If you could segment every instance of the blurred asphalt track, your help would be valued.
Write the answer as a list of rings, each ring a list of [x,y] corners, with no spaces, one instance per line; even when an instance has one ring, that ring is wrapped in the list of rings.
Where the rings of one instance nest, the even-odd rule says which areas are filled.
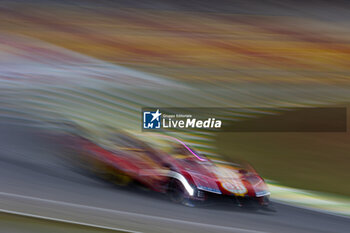
[[[214,6],[207,1],[151,1],[103,1],[112,7],[164,10],[163,15],[172,15],[169,11],[187,11],[233,13],[240,17],[227,22],[225,17],[220,17],[228,28],[226,34],[204,26],[205,30],[213,30],[203,36],[200,28],[193,34],[194,28],[170,27],[153,23],[160,21],[156,16],[145,22],[148,35],[162,39],[164,46],[154,53],[155,47],[145,48],[156,43],[146,43],[148,37],[137,37],[139,31],[145,30],[143,23],[150,15],[138,15],[139,11],[130,11],[126,18],[122,9],[119,18],[128,20],[125,26],[120,29],[130,37],[120,38],[121,33],[109,34],[98,26],[94,29],[95,17],[86,17],[86,22],[74,24],[74,14],[65,15],[66,5],[78,8],[89,15],[96,10],[95,1],[73,1],[52,1],[52,8],[40,3],[48,1],[35,1],[37,6],[23,10],[19,4],[29,1],[4,1],[0,8],[1,38],[1,88],[2,114],[11,117],[18,115],[14,107],[22,111],[26,108],[44,118],[43,113],[53,109],[63,114],[63,110],[85,117],[91,115],[100,117],[94,122],[115,121],[116,115],[115,110],[125,110],[136,113],[144,103],[126,99],[136,93],[111,90],[114,95],[120,95],[119,102],[114,99],[106,104],[110,93],[86,94],[81,98],[84,89],[67,89],[76,84],[96,87],[93,74],[113,87],[118,87],[123,83],[134,87],[146,80],[154,82],[150,77],[133,72],[133,79],[129,76],[131,72],[115,65],[107,64],[85,57],[78,48],[79,56],[61,47],[68,46],[72,35],[77,47],[99,48],[87,55],[121,64],[136,63],[146,71],[161,70],[160,74],[175,76],[174,68],[161,69],[164,65],[181,63],[179,70],[188,71],[187,77],[196,77],[199,82],[190,89],[190,95],[184,90],[183,98],[198,105],[200,100],[208,104],[206,97],[214,104],[224,99],[228,106],[245,103],[250,105],[267,104],[290,104],[311,105],[349,102],[348,73],[348,21],[349,17],[348,2],[340,1],[330,4],[325,1],[314,1],[308,4],[303,1],[259,1],[249,4],[244,1],[238,1],[234,4],[221,0]],[[348,232],[350,225],[349,219],[273,203],[274,212],[250,211],[228,206],[214,206],[191,208],[173,204],[160,195],[141,190],[120,189],[77,172],[60,158],[62,148],[37,129],[17,125],[14,119],[11,125],[1,119],[0,132],[0,209],[40,216],[134,231],[149,232],[314,232]],[[226,82],[221,84],[220,79],[215,83],[217,89],[213,88],[212,76],[227,72]],[[320,20],[322,28],[317,28],[311,21],[307,24],[300,23],[296,18]],[[189,13],[172,16],[181,23],[180,15],[190,20],[195,13]],[[9,233],[19,232],[20,222],[4,231]],[[237,46],[227,46],[217,42],[228,38],[228,45],[233,38]],[[193,57],[190,48],[197,46],[197,42],[202,40],[202,45]],[[255,18],[250,15],[284,16],[284,18]],[[54,87],[61,85],[67,88],[55,93],[56,89],[49,89],[51,82]],[[160,79],[156,79],[158,100],[162,88]],[[299,32],[299,26],[309,26],[315,30]],[[165,95],[179,96],[180,91],[172,92],[165,90]],[[241,73],[246,83],[241,84],[242,89],[233,79],[241,80]],[[225,50],[224,56],[214,56],[217,49]],[[178,45],[172,51],[166,42]],[[141,95],[137,98],[159,104]],[[69,105],[71,99],[82,101],[86,106],[79,102]],[[174,99],[173,104],[182,104],[186,101]],[[5,225],[0,217],[0,233]],[[56,15],[49,10],[61,8]],[[204,19],[194,17],[193,24]],[[142,41],[141,46],[135,42],[135,37]],[[142,64],[154,60],[151,66]],[[76,93],[75,98],[68,99],[72,93]],[[103,16],[108,6],[99,13]],[[109,120],[105,112],[111,112]],[[237,34],[231,33],[233,29],[238,30]],[[7,98],[14,102],[11,107]],[[240,15],[249,15],[241,20]],[[172,55],[164,58],[161,54]],[[200,51],[209,51],[202,55]],[[254,86],[250,80],[256,81]],[[141,61],[130,60],[137,58]]]
[[[350,227],[350,222],[348,218],[338,217],[280,204],[271,203],[276,212],[257,211],[241,209],[231,206],[224,206],[220,204],[192,208],[174,204],[170,202],[163,196],[148,191],[125,188],[118,188],[78,172],[61,158],[62,147],[42,131],[36,129],[3,122],[0,127],[0,209],[34,215],[102,226],[140,232],[243,232],[247,233],[270,232],[318,232],[347,232]],[[5,232],[16,232],[21,225],[17,224],[11,229],[7,228]]]

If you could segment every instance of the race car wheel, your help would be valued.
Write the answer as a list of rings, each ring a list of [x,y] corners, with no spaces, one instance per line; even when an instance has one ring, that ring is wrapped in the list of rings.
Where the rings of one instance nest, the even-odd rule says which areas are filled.
[[[89,166],[92,172],[102,179],[110,182],[116,185],[121,186],[125,186],[129,184],[132,180],[131,178],[122,172],[113,167],[107,165],[100,161],[95,159],[90,161],[90,166]]]
[[[173,179],[169,181],[167,193],[170,199],[173,202],[181,204],[185,202],[185,191],[183,185],[177,180]]]
[[[109,166],[104,166],[104,179],[111,182],[116,185],[119,186],[125,186],[129,184],[132,180],[129,176],[113,167]]]
[[[125,186],[129,184],[132,180],[131,178],[122,172],[118,171],[114,169],[112,169],[111,174],[111,181],[115,184],[119,186]]]
[[[270,203],[269,196],[262,196],[264,197],[260,197],[258,200],[259,204],[263,207],[267,207],[269,204]]]

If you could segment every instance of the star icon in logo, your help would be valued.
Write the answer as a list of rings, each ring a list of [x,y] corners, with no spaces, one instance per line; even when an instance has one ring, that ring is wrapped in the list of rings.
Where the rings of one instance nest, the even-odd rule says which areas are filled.
[[[158,110],[154,113],[151,113],[151,114],[153,117],[151,121],[152,122],[156,119],[158,122],[159,120],[159,116],[161,116],[161,113],[159,113],[159,109],[156,109]]]

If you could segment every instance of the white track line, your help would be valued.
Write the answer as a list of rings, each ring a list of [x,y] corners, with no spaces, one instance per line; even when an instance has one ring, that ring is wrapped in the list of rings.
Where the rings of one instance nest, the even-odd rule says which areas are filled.
[[[65,223],[90,227],[107,230],[118,231],[120,231],[132,233],[143,233],[141,232],[123,229],[121,228],[116,228],[105,226],[87,223],[80,222],[62,219],[49,217],[39,215],[31,214],[20,212],[2,209],[0,209],[0,212],[10,214],[17,215],[21,216],[34,218],[52,221]]]
[[[196,222],[192,222],[184,220],[167,218],[166,217],[154,216],[143,214],[136,213],[132,212],[123,211],[108,209],[98,207],[88,206],[60,201],[58,201],[29,196],[26,196],[12,193],[0,192],[0,196],[14,197],[23,199],[43,202],[62,205],[60,206],[65,206],[77,208],[101,211],[117,214],[130,216],[135,217],[140,217],[146,219],[159,220],[169,222],[194,226],[219,230],[223,230],[227,231],[245,233],[266,233],[266,232],[247,229],[235,227],[222,226],[202,223]],[[0,209],[0,212],[8,213],[12,212],[18,215],[28,216],[33,217],[50,220],[63,222],[81,225],[85,226],[89,226],[103,229],[116,230],[136,233],[136,231],[114,228],[103,226],[86,223],[75,222],[75,221],[47,217],[38,215],[34,215],[25,213],[8,210]]]

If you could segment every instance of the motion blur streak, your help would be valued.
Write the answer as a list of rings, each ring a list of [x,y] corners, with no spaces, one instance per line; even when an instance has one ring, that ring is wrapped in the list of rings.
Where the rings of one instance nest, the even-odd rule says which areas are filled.
[[[180,141],[194,155],[204,159],[195,162],[186,154],[175,155],[143,140],[132,139],[140,132],[140,108],[148,107],[274,107],[275,111],[254,109],[232,112],[232,119],[243,120],[260,117],[265,114],[279,114],[279,107],[299,107],[346,106],[350,103],[349,79],[350,75],[350,3],[343,1],[275,1],[177,0],[113,1],[5,0],[0,2],[0,193],[11,193],[17,195],[18,199],[0,194],[1,209],[11,212],[67,220],[93,226],[108,226],[140,232],[329,232],[347,232],[350,227],[348,219],[272,202],[271,209],[264,208],[269,193],[263,180],[254,169],[238,168],[237,163],[226,163],[223,159],[243,158],[254,164],[263,176],[283,185],[345,195],[349,195],[348,169],[349,133],[326,135],[277,134],[273,135],[260,134],[216,135],[212,133],[187,131],[166,134]],[[159,166],[174,175],[175,163],[179,160],[185,169],[180,178],[193,198],[204,199],[203,195],[223,193],[225,187],[215,180],[218,176],[213,168],[221,167],[221,178],[228,174],[235,177],[235,184],[229,183],[226,188],[236,205],[217,204],[192,208],[172,203],[168,199],[180,185],[173,180],[165,182],[162,177],[149,173],[142,181],[147,184],[155,184],[151,191],[139,186],[140,180],[132,179],[141,175],[131,168]],[[252,186],[246,177],[258,179],[259,187],[253,187],[246,196],[264,194],[259,200],[259,208],[244,209],[239,198]],[[10,233],[19,231],[17,227],[25,228],[24,221],[5,229]],[[126,165],[122,172],[109,165],[119,163],[122,157]],[[165,154],[174,160],[174,164],[164,163]],[[188,206],[193,204],[182,199],[177,201]],[[0,218],[0,229],[8,222]],[[291,194],[287,196],[297,203],[297,198]],[[202,170],[186,172],[196,166]],[[214,165],[209,163],[213,158],[219,162]],[[132,156],[143,159],[136,163]],[[272,150],[262,150],[271,144]],[[305,154],[300,160],[292,160]],[[204,185],[198,190],[196,184]],[[299,147],[294,143],[300,139]]]

